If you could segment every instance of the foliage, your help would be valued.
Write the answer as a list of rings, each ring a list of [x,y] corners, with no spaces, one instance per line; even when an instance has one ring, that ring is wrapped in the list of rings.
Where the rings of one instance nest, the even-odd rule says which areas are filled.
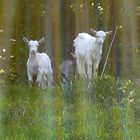
[[[122,139],[140,139],[139,130],[140,130],[139,119],[140,117],[138,105],[139,99],[136,99],[136,94],[135,87],[132,81],[128,80],[117,80],[110,76],[106,75],[101,79],[97,78],[92,80],[90,86],[87,87],[87,83],[83,81],[77,77],[74,77],[73,82],[68,86],[64,85],[62,89],[60,86],[48,87],[48,89],[43,91],[35,87],[30,89],[28,86],[19,84],[17,85],[9,85],[7,89],[6,88],[2,94],[1,92],[1,98],[0,103],[1,107],[0,111],[2,131],[1,130],[0,136],[7,140],[11,140],[34,139],[34,140],[57,139],[59,133],[59,138],[66,140],[76,140],[81,139],[88,140],[97,139],[95,140]]]

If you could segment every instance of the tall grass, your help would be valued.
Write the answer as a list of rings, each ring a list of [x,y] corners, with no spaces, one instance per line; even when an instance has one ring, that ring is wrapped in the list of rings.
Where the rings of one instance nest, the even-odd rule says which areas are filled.
[[[46,90],[42,91],[41,89],[37,88],[30,88],[26,85],[22,84],[14,85],[7,85],[5,90],[1,93],[0,104],[0,122],[1,127],[0,136],[1,139],[12,140],[56,140],[61,138],[63,140],[130,140],[140,140],[140,111],[139,106],[140,96],[138,95],[139,91],[130,80],[117,80],[109,76],[105,76],[101,79],[96,79],[91,82],[91,86],[87,88],[85,84],[81,79],[75,78],[74,79],[70,86],[56,86],[52,88],[50,87]]]

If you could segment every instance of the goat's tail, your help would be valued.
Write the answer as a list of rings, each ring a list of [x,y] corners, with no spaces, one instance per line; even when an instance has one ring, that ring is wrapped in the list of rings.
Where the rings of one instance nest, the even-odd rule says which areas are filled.
[[[73,42],[75,43],[73,44],[76,48],[78,42],[79,45],[79,41],[80,43],[82,39],[83,41],[83,36],[80,32],[76,38],[75,38]]]

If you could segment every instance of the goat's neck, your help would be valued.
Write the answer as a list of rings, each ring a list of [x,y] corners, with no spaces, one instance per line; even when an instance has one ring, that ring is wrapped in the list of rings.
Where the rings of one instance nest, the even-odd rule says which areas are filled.
[[[102,45],[100,44],[96,41],[95,40],[95,44],[97,47],[96,51],[101,55],[102,53]]]
[[[102,45],[97,42],[97,39],[95,42],[96,47],[97,45],[98,47],[98,48],[102,49]]]
[[[33,54],[31,52],[29,55],[30,59],[36,59],[38,54],[37,52]]]

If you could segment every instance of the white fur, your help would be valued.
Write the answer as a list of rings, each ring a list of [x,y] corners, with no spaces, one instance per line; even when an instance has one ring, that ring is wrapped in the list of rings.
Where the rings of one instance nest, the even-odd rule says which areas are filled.
[[[82,77],[90,80],[92,77],[92,65],[93,67],[94,76],[97,76],[97,73],[98,67],[102,53],[102,46],[105,38],[107,34],[111,34],[112,32],[113,31],[106,32],[102,31],[98,31],[98,32],[92,29],[91,30],[95,35],[95,37],[92,36],[86,33],[79,33],[75,40],[74,41],[75,50],[75,54],[77,65],[78,72],[80,75]]]
[[[38,82],[42,89],[45,89],[46,87],[46,77],[48,80],[48,84],[52,84],[53,78],[53,73],[51,65],[51,61],[47,54],[45,53],[39,53],[38,50],[38,46],[42,43],[44,42],[44,38],[40,39],[39,41],[35,40],[34,42],[34,40],[30,40],[30,41],[26,38],[24,36],[23,40],[28,44],[29,48],[29,57],[27,63],[27,69],[28,79],[31,83],[36,82]],[[34,81],[34,76],[36,77],[36,81]]]

